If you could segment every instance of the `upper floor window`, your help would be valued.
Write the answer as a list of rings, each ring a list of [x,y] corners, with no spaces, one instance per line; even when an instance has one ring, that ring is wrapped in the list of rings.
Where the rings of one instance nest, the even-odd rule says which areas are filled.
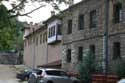
[[[84,15],[79,15],[78,20],[78,29],[80,30],[84,29]]]
[[[97,26],[97,19],[96,10],[94,10],[90,12],[90,28],[96,28]]]
[[[51,37],[55,35],[55,26],[54,26],[50,28],[49,29],[49,36],[47,37]]]
[[[43,39],[43,43],[47,41],[47,32],[44,32],[43,34],[43,38],[42,41]]]
[[[61,24],[57,24],[57,35],[61,35],[62,34],[61,29]]]
[[[121,46],[120,42],[115,42],[113,45],[113,59],[121,58],[121,52],[120,49],[121,51]]]
[[[113,17],[114,15],[114,22],[117,23],[121,22],[122,20],[122,4],[120,3],[116,3],[118,4],[114,4],[114,8],[113,11],[114,9],[113,15],[114,13]]]
[[[40,44],[42,44],[42,34],[40,34]]]
[[[71,34],[72,32],[72,20],[68,20],[68,25],[67,34]]]
[[[38,37],[36,37],[36,45],[38,45]]]
[[[78,61],[82,61],[83,57],[83,47],[78,47]]]
[[[67,51],[67,55],[65,56],[67,56],[66,60],[67,62],[71,62],[71,49],[68,49]]]

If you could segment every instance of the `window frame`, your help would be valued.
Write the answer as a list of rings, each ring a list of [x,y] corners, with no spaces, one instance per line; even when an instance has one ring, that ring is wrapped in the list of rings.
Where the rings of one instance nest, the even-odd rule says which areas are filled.
[[[113,57],[112,58],[114,59],[121,58],[121,43],[119,42],[114,42],[113,45]]]
[[[94,56],[95,59],[96,50],[96,46],[93,44],[89,46],[90,52],[92,56]]]
[[[78,48],[78,61],[82,61],[83,57],[83,48],[84,47],[80,46]]]
[[[92,10],[90,13],[90,28],[92,29],[97,27],[97,14],[96,10]]]
[[[71,49],[67,49],[66,54],[66,62],[69,63],[71,62],[71,56],[72,52],[71,54]]]
[[[122,12],[123,14],[122,7],[122,3],[118,2],[119,3],[115,3],[113,6],[113,19],[114,23],[119,23],[123,21],[123,17]]]
[[[67,34],[71,34],[72,32],[72,26],[73,22],[71,18],[69,21],[68,19],[68,25]]]
[[[84,23],[85,25],[84,20],[84,14],[80,14],[78,18],[78,30],[83,30],[84,28]]]

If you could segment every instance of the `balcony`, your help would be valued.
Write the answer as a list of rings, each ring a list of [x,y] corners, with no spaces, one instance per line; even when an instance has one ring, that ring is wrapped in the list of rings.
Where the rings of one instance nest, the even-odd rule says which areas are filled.
[[[48,42],[47,40],[48,44],[52,44],[60,42],[62,39],[61,30],[61,26],[62,25],[59,24],[55,25],[50,28],[48,28]]]

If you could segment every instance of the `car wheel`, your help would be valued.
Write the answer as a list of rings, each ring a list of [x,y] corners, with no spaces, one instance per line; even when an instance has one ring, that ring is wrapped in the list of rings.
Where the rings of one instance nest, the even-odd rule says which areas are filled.
[[[47,83],[53,83],[53,81],[47,81]]]
[[[80,83],[77,81],[73,81],[73,83]]]
[[[28,83],[36,83],[37,79],[37,74],[36,73],[32,73],[30,76],[29,81],[28,79]]]
[[[27,77],[25,77],[25,81],[26,81],[30,78]]]

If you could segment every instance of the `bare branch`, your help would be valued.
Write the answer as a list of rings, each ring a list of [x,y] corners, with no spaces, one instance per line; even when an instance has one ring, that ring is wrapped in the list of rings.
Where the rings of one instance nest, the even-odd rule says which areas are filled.
[[[18,7],[23,4],[26,0],[22,0],[19,4],[12,8],[13,9],[8,10],[9,14],[11,12]]]
[[[39,9],[47,5],[43,5],[39,7],[34,9],[31,11],[27,13],[23,14],[18,13],[15,15],[10,16],[9,18],[11,18],[19,16],[28,16],[28,14],[30,14]]]

